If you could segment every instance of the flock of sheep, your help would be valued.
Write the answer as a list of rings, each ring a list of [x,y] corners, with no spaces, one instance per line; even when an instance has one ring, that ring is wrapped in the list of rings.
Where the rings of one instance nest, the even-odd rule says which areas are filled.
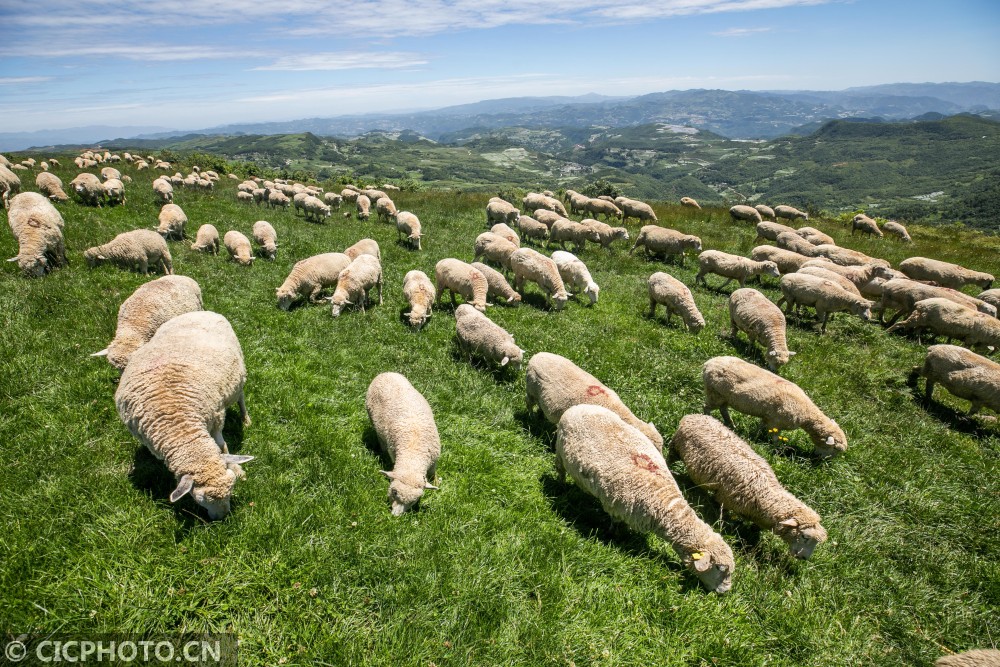
[[[729,299],[731,329],[763,347],[767,370],[734,356],[715,357],[704,362],[705,415],[684,416],[667,444],[654,425],[636,416],[610,388],[565,357],[536,351],[525,366],[526,401],[556,427],[556,471],[598,499],[609,514],[640,531],[653,532],[671,544],[687,567],[710,591],[729,591],[735,564],[731,548],[687,503],[668,468],[663,449],[682,458],[690,477],[733,511],[783,538],[795,558],[808,558],[828,537],[818,514],[786,490],[765,460],[734,432],[729,409],[759,417],[775,440],[786,430],[805,430],[819,459],[846,452],[847,434],[796,385],[776,374],[795,354],[786,344],[786,316],[813,307],[823,333],[833,313],[848,312],[865,320],[894,311],[888,331],[903,328],[948,337],[948,344],[930,346],[922,369],[928,400],[936,383],[970,402],[973,413],[985,406],[1000,412],[1000,364],[952,342],[953,338],[984,350],[1000,346],[1000,290],[992,289],[992,275],[928,258],[911,257],[894,269],[886,261],[835,245],[832,238],[814,228],[785,226],[775,220],[807,220],[809,215],[788,206],[733,206],[732,219],[755,222],[757,237],[776,242],[754,248],[749,258],[702,247],[700,238],[660,226],[650,205],[623,197],[590,198],[568,189],[562,201],[549,192],[527,194],[519,206],[498,197],[486,203],[487,230],[472,242],[473,262],[448,257],[436,262],[433,281],[421,270],[408,271],[401,288],[410,306],[407,322],[419,331],[447,290],[453,304],[459,346],[463,353],[519,371],[526,355],[512,335],[485,315],[491,300],[517,306],[529,281],[560,311],[574,294],[585,294],[593,307],[601,290],[583,261],[565,249],[568,241],[579,254],[589,241],[605,249],[630,238],[628,229],[597,220],[644,222],[629,252],[641,247],[648,256],[683,258],[688,250],[699,253],[695,287],[712,275],[740,283]],[[200,287],[190,278],[173,275],[168,241],[186,238],[186,215],[173,201],[174,185],[212,189],[219,175],[194,169],[190,175],[159,176],[152,187],[162,206],[157,229],[131,230],[83,253],[91,266],[105,261],[144,272],[160,268],[165,276],[142,285],[120,307],[115,338],[100,354],[123,373],[114,400],[127,428],[166,464],[177,480],[172,502],[189,493],[215,519],[226,516],[234,483],[251,457],[229,454],[221,432],[226,407],[237,402],[246,424],[251,423],[242,397],[246,374],[240,343],[225,317],[203,310]],[[434,483],[441,444],[430,405],[401,373],[382,373],[369,385],[365,405],[380,442],[394,463],[388,493],[394,516],[410,510]],[[351,305],[363,309],[383,292],[381,254],[377,242],[365,238],[349,248],[299,260],[276,292],[277,305],[286,311],[296,299],[329,303],[334,318]],[[0,183],[11,229],[19,242],[18,265],[27,276],[39,276],[66,263],[62,218],[51,202],[68,200],[57,177],[43,169],[36,180],[39,192],[18,193],[20,181],[5,159],[0,159]],[[348,187],[338,194],[302,184],[254,179],[237,184],[237,199],[245,203],[301,210],[307,218],[321,223],[345,202],[354,203],[357,219],[368,220],[374,201],[376,213],[419,251],[422,232],[418,216],[398,209],[383,189]],[[663,271],[647,279],[651,317],[661,305],[694,335],[706,327],[688,286]],[[99,178],[85,172],[71,182],[72,190],[85,205],[124,204],[124,176],[107,166]],[[248,237],[233,229],[222,240],[233,260],[249,266],[256,255]],[[260,256],[275,260],[279,240],[272,224],[259,220],[252,229]],[[191,250],[219,253],[219,230],[207,223],[198,229]],[[778,280],[782,298],[776,303],[745,283],[752,278]],[[851,229],[882,236],[875,220],[859,214]],[[125,156],[127,161],[168,171],[172,165]],[[909,242],[905,227],[889,222],[881,228]],[[76,159],[84,169],[100,163],[91,152]],[[562,247],[550,255],[521,244],[526,244]],[[959,291],[968,284],[982,289],[976,298]],[[681,205],[700,208],[693,199],[683,198]],[[707,415],[718,408],[724,424]],[[594,215],[575,222],[573,213]]]

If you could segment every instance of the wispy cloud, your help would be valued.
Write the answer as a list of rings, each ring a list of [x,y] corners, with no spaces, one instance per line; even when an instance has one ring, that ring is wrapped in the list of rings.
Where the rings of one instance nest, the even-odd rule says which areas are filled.
[[[322,53],[292,55],[281,57],[272,64],[251,69],[258,70],[299,71],[368,69],[400,69],[427,64],[427,58],[416,53],[398,52],[328,52]]]
[[[39,49],[36,45],[0,47],[0,56],[37,58],[94,57],[121,58],[139,61],[179,61],[207,59],[242,58],[247,57],[246,50],[227,49],[194,45],[86,45]]]
[[[0,85],[14,85],[38,83],[44,82],[52,80],[53,77],[41,76],[29,76],[27,77],[0,77]]]
[[[771,28],[763,27],[758,28],[732,28],[725,30],[711,33],[712,35],[720,37],[746,37],[771,31]]]

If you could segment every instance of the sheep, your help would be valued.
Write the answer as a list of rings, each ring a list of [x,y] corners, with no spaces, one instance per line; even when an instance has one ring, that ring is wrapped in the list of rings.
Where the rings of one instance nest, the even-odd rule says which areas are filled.
[[[253,254],[252,247],[248,238],[240,232],[235,230],[231,230],[226,232],[223,238],[223,242],[232,260],[243,266],[250,266],[255,258]]]
[[[394,464],[392,471],[380,471],[390,482],[388,493],[392,516],[399,516],[414,508],[427,489],[435,490],[436,465],[441,451],[440,439],[431,408],[422,394],[402,374],[386,371],[373,379],[366,392],[365,407],[381,446]]]
[[[779,441],[781,431],[803,429],[814,444],[814,454],[822,458],[830,458],[845,452],[848,446],[846,436],[837,423],[825,415],[796,384],[769,371],[735,357],[719,356],[708,360],[703,366],[702,375],[706,396],[704,413],[709,414],[719,408],[725,425],[734,428],[729,412],[730,407],[742,413],[761,418],[775,443]]]
[[[700,210],[702,208],[699,204],[695,199],[688,197],[682,197],[680,200],[680,205],[684,207],[688,207],[693,208]]]
[[[292,210],[295,215],[298,215],[299,210],[304,209],[305,200],[311,196],[308,192],[302,191],[294,193],[291,199]]]
[[[331,305],[331,315],[336,318],[340,315],[345,305],[359,305],[364,313],[366,303],[370,302],[370,292],[373,287],[378,287],[379,295],[379,305],[383,305],[383,276],[380,261],[376,258],[366,254],[358,257],[349,264],[339,275],[336,290],[330,298]]]
[[[829,244],[822,244],[817,246],[813,246],[813,257],[824,257],[841,266],[859,266],[867,264],[876,264],[889,269],[889,263],[885,260],[879,258],[875,258],[858,251]]]
[[[734,221],[748,221],[758,223],[762,222],[762,214],[753,207],[746,205],[734,205],[729,210],[730,215]]]
[[[827,266],[838,266],[831,263],[826,266],[818,265],[805,266],[796,273],[802,275],[809,275],[821,278],[832,282],[843,289],[859,297],[863,296],[858,288],[852,281],[836,272],[830,270]]]
[[[843,266],[832,262],[824,258],[816,258],[805,262],[799,270],[810,267],[818,267],[843,277],[849,281],[859,290],[876,278],[889,279],[894,272],[881,264]]]
[[[507,270],[511,270],[510,257],[519,247],[499,235],[490,232],[483,232],[476,237],[474,244],[474,261],[479,260],[480,257],[484,257],[488,261],[498,264]]]
[[[254,203],[255,201],[254,195],[252,193],[242,192],[237,192],[237,201],[245,203]]]
[[[802,305],[815,307],[822,334],[826,332],[827,321],[830,313],[847,311],[866,321],[870,320],[873,303],[844,289],[832,281],[806,274],[795,273],[782,276],[780,286],[783,296],[777,303],[778,307],[787,302],[786,314],[797,311]]]
[[[111,167],[105,167],[100,170],[101,177],[104,181],[113,180],[121,180],[122,174],[118,169]]]
[[[369,188],[362,191],[362,194],[368,197],[371,203],[376,203],[380,199],[385,198],[391,200],[386,193],[380,190],[373,188]]]
[[[459,347],[470,359],[474,355],[503,367],[509,364],[515,371],[519,370],[523,359],[524,351],[517,346],[512,335],[470,305],[463,303],[455,309],[456,330]]]
[[[345,187],[341,192],[341,196],[343,201],[350,203],[355,203],[360,193],[359,191]]]
[[[582,292],[588,296],[592,306],[598,302],[600,288],[593,279],[586,265],[574,255],[565,251],[555,251],[551,258],[555,263],[562,279],[570,294]]]
[[[367,254],[381,260],[381,255],[379,246],[377,242],[370,238],[366,238],[360,240],[351,246],[344,250],[344,254],[349,257],[352,261],[362,254]]]
[[[520,239],[517,233],[505,223],[499,223],[492,226],[489,231],[497,235],[502,237],[517,247],[520,247]]]
[[[785,205],[774,206],[775,217],[790,220],[798,220],[796,219],[808,220],[810,215],[793,207]]]
[[[370,216],[371,200],[366,195],[360,194],[355,201],[356,206],[357,216],[358,220],[367,221]]]
[[[976,649],[961,653],[941,657],[936,660],[933,667],[1000,667],[1000,650],[992,649]]]
[[[41,194],[32,192],[27,192],[16,195],[8,201],[8,223],[19,246],[18,253],[7,262],[16,262],[23,274],[29,277],[43,277],[49,270],[68,264],[62,230],[64,223],[61,216],[50,200]]]
[[[566,200],[569,205],[569,212],[575,214],[586,212],[591,199],[585,195],[573,192],[573,194],[566,198]],[[610,202],[602,202],[606,204]]]
[[[172,259],[166,242],[160,234],[152,230],[144,229],[138,229],[119,234],[106,244],[91,247],[83,253],[91,269],[106,261],[129,268],[133,268],[147,275],[149,268],[162,268],[165,274],[172,274]]]
[[[635,428],[627,424],[612,412],[598,405],[575,405],[567,410],[558,423],[556,443],[556,468],[559,479],[564,482],[567,471],[578,487],[599,500],[605,511],[615,519],[623,521],[634,530],[652,532],[670,544],[684,563],[708,590],[722,595],[729,591],[735,564],[732,551],[720,535],[699,518],[683,497],[660,452]]]
[[[276,255],[277,241],[277,235],[273,226],[267,221],[261,220],[254,223],[252,229],[252,233],[255,241],[261,248],[262,255],[268,259],[274,260]]]
[[[958,290],[968,284],[976,285],[983,290],[990,289],[995,278],[992,274],[971,270],[959,265],[923,257],[911,257],[901,262],[898,269],[912,279],[933,281],[939,285]]]
[[[562,203],[552,197],[547,196],[539,193],[529,193],[522,199],[523,207],[526,211],[533,212],[539,209],[543,209],[555,212],[564,218],[568,215],[566,210]]]
[[[87,205],[100,206],[104,199],[106,192],[100,179],[93,174],[87,173],[81,173],[70,182],[70,185],[82,203]]]
[[[863,214],[858,214],[852,219],[851,232],[852,237],[855,232],[860,230],[863,234],[874,235],[879,238],[883,238],[883,233],[879,228],[875,220]]]
[[[289,207],[290,199],[281,192],[276,190],[268,193],[268,204],[270,208],[280,207],[286,209]]]
[[[215,226],[210,224],[202,224],[197,231],[195,242],[191,245],[191,249],[197,251],[205,251],[215,255],[219,254],[220,246],[220,240],[218,232]]]
[[[615,204],[599,199],[588,199],[585,207],[586,211],[593,214],[596,220],[602,214],[608,219],[616,218],[621,220],[625,214]]]
[[[520,215],[519,210],[512,204],[506,201],[499,199],[495,199],[488,203],[486,208],[487,226],[491,226],[498,223],[503,223],[512,224],[516,223]]]
[[[902,241],[906,243],[912,242],[912,239],[905,226],[898,222],[890,220],[885,222],[882,227],[883,231],[892,234],[897,237]]]
[[[772,261],[778,266],[780,273],[784,274],[796,272],[806,262],[812,258],[797,253],[772,246],[767,245],[763,245],[752,248],[751,257],[754,261]]]
[[[650,306],[649,317],[654,319],[657,304],[663,304],[666,312],[666,323],[669,324],[672,314],[677,313],[681,318],[686,328],[689,332],[697,334],[705,327],[705,320],[696,305],[689,289],[680,281],[664,272],[655,272],[647,280]]]
[[[187,276],[167,275],[141,285],[121,305],[118,311],[117,326],[114,338],[106,348],[89,356],[94,357],[105,356],[110,364],[120,371],[124,370],[133,352],[149,341],[161,325],[174,317],[203,309],[201,290],[197,282]]]
[[[969,416],[974,415],[984,406],[1000,413],[1000,364],[964,348],[953,345],[933,345],[927,348],[927,355],[922,366],[915,369],[926,381],[924,401],[930,404],[935,383],[939,383],[953,395],[971,401]]]
[[[600,244],[602,248],[609,250],[612,243],[617,240],[629,240],[629,235],[627,229],[623,227],[612,227],[607,224],[594,219],[587,218],[580,221],[580,224],[597,232]]]
[[[517,220],[518,228],[526,241],[529,239],[546,240],[548,236],[548,226],[528,216],[520,215]]]
[[[20,178],[10,169],[4,165],[0,165],[0,194],[5,202],[12,197],[20,192],[21,184]]]
[[[568,219],[558,213],[544,209],[538,209],[532,213],[534,219],[546,225],[546,226],[551,232],[551,228],[556,222],[567,221]]]
[[[387,197],[382,197],[375,201],[375,205],[377,216],[380,220],[387,222],[391,219],[394,220],[398,212],[392,200]]]
[[[69,200],[68,195],[64,192],[61,180],[56,176],[49,172],[40,172],[36,177],[35,182],[39,192],[51,200],[57,202],[64,202]]]
[[[328,192],[324,194],[323,199],[324,203],[331,207],[335,207],[339,210],[342,204],[343,200],[343,196],[332,192]]]
[[[171,184],[167,179],[160,177],[153,181],[152,185],[154,192],[160,201],[165,204],[173,202],[173,188]]]
[[[550,227],[547,248],[554,242],[558,243],[564,250],[566,241],[571,241],[578,252],[584,250],[588,240],[595,243],[600,243],[600,235],[597,230],[570,220],[561,220],[556,222]]]
[[[890,324],[895,323],[900,317],[910,315],[917,303],[923,300],[933,298],[944,298],[950,300],[971,310],[982,312],[990,316],[997,316],[997,309],[987,302],[952,289],[927,284],[903,278],[894,278],[882,284],[882,292],[878,306],[880,313],[880,321],[884,321],[886,311],[893,310],[898,311],[890,320]]]
[[[783,232],[777,235],[776,241],[777,247],[787,250],[809,257],[815,257],[816,253],[814,249],[816,246],[795,233]]]
[[[449,290],[452,306],[456,305],[455,297],[456,293],[461,294],[466,301],[479,311],[484,312],[487,305],[488,283],[485,276],[479,271],[466,263],[454,258],[447,258],[439,261],[435,268],[435,284],[437,292],[436,302],[440,302],[445,290]]]
[[[421,250],[421,239],[423,235],[420,221],[416,215],[407,211],[399,211],[396,217],[397,241],[401,241],[404,235],[412,247],[419,251]]]
[[[764,220],[768,220],[773,221],[776,219],[775,211],[770,207],[763,204],[759,204],[754,207],[758,212]]]
[[[112,205],[117,204],[125,204],[127,200],[125,194],[124,183],[118,179],[109,179],[104,182],[103,185],[107,202]]]
[[[994,289],[985,290],[979,293],[976,298],[984,302],[993,306],[1000,312],[1000,288]]]
[[[169,498],[173,503],[188,493],[215,520],[223,518],[230,512],[230,498],[236,478],[244,477],[241,465],[252,460],[252,456],[229,454],[222,432],[227,405],[238,403],[244,425],[251,424],[244,398],[246,371],[239,342],[225,317],[209,311],[198,311],[177,316],[161,325],[149,341],[134,352],[124,370],[115,395],[115,407],[126,426],[179,480]]]
[[[514,288],[523,295],[525,281],[529,280],[536,283],[541,288],[545,295],[546,303],[553,302],[555,310],[562,310],[569,297],[557,267],[553,260],[530,248],[520,248],[513,253],[510,258],[511,266],[514,276]]]
[[[0,166],[9,167],[11,166],[11,163],[8,158],[1,154],[0,155]]]
[[[259,187],[256,182],[252,180],[246,180],[237,185],[237,191],[251,193]]]
[[[645,221],[649,221],[654,223],[658,222],[656,215],[652,208],[646,203],[630,199],[626,199],[622,203],[621,207],[622,211],[622,221],[623,225],[627,223],[629,218],[635,218],[641,222]]]
[[[835,241],[833,238],[817,229],[810,227],[803,227],[793,232],[798,235],[813,245],[835,245]]]
[[[610,410],[628,424],[639,430],[646,439],[653,444],[658,452],[662,452],[663,439],[652,422],[644,422],[636,417],[615,392],[567,358],[547,352],[540,352],[531,357],[526,370],[526,404],[529,415],[536,406],[548,422],[558,424],[565,411],[574,405],[583,404],[599,405]]]
[[[827,533],[818,514],[784,488],[765,459],[758,455],[746,442],[720,422],[708,415],[688,415],[682,418],[670,443],[670,450],[677,452],[684,462],[687,474],[699,487],[710,492],[723,507],[743,516],[761,528],[772,531],[786,543],[795,558],[808,559],[818,545],[826,541]]]
[[[159,214],[159,224],[156,231],[166,239],[175,239],[182,240],[185,236],[185,226],[188,220],[186,215],[180,206],[171,203],[163,205]]]
[[[485,264],[478,262],[474,262],[470,265],[481,272],[487,280],[488,287],[487,298],[500,298],[505,300],[509,304],[517,304],[521,302],[522,298],[507,281],[503,274]]]
[[[777,236],[781,233],[798,233],[795,229],[779,223],[765,221],[756,224],[757,239],[761,238],[773,241],[777,241]]]
[[[887,333],[900,329],[916,329],[918,336],[923,329],[929,329],[933,334],[946,336],[949,343],[954,339],[962,340],[971,348],[982,346],[1000,347],[1000,321],[995,317],[975,311],[946,298],[929,298],[917,302],[909,316],[888,328]]]
[[[320,222],[331,216],[331,207],[315,196],[307,195],[302,204],[305,220],[311,219]]]
[[[701,239],[696,236],[683,234],[675,230],[665,228],[654,225],[646,225],[641,228],[638,237],[629,252],[631,256],[637,247],[642,246],[647,256],[652,255],[680,255],[680,265],[684,266],[685,251],[690,248],[700,252],[702,248]]]
[[[699,270],[695,278],[696,283],[700,282],[707,287],[706,274],[717,274],[727,279],[719,288],[725,288],[732,280],[738,280],[741,289],[749,277],[767,275],[779,279],[780,274],[777,264],[771,261],[764,261],[760,262],[740,256],[731,254],[716,250],[705,250],[698,255]]]
[[[735,291],[730,295],[728,306],[732,330],[730,335],[735,339],[740,331],[745,332],[751,343],[759,344],[765,348],[764,358],[770,370],[776,373],[781,366],[789,362],[796,353],[788,350],[786,336],[786,319],[780,308],[774,304],[762,293],[750,288],[742,288]]]
[[[348,267],[352,260],[349,256],[343,253],[323,253],[296,262],[283,284],[276,289],[276,295],[278,307],[285,311],[289,310],[292,303],[298,296],[305,296],[311,304],[321,302],[319,295],[324,288],[336,285],[341,272]]]
[[[409,324],[419,331],[432,315],[432,309],[436,296],[436,289],[426,274],[418,270],[411,270],[405,275],[403,283],[403,292],[410,306],[410,310],[408,314]]]

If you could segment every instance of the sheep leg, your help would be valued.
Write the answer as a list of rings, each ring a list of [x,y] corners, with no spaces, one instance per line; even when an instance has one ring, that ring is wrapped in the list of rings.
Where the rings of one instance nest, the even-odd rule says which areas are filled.
[[[224,440],[221,427],[211,434],[217,445],[219,446],[220,450],[224,455],[229,453],[227,445]]]
[[[821,329],[821,333],[826,333],[826,329],[827,321],[829,316],[827,312],[823,311],[817,310],[817,315],[820,320]]]
[[[139,261],[139,269],[144,275],[148,275],[148,263],[145,258]]]
[[[379,280],[377,284],[379,293],[379,305],[383,305],[383,280],[380,274]]]
[[[534,396],[530,392],[526,392],[526,410],[530,416],[534,408],[537,404]]]
[[[724,424],[729,428],[733,428],[734,426],[727,404],[719,406],[720,415],[722,416]]]
[[[656,302],[654,298],[650,298],[650,311],[648,317],[655,320],[655,316]]]
[[[250,426],[252,422],[247,410],[245,402],[245,397],[241,388],[237,401],[240,411],[242,422],[244,426]],[[221,430],[220,435],[221,437]]]
[[[695,284],[701,283],[707,285],[707,283],[704,277],[705,273],[701,270],[695,276]]]
[[[971,404],[969,413],[968,414],[970,417],[978,413],[982,406],[982,402],[973,400]]]
[[[932,400],[932,397],[934,384],[933,380],[927,377],[925,390],[924,395],[924,402],[929,404]]]
[[[670,325],[671,317],[673,313],[672,309],[668,306],[665,306],[666,317],[665,322],[666,325]]]
[[[732,282],[733,278],[729,277],[731,278],[727,278],[727,280],[717,289],[722,289],[726,287],[728,284]],[[742,283],[741,286],[742,288]]]
[[[561,457],[557,455],[555,461],[556,473],[558,481],[562,484],[565,484],[566,480],[566,471]]]

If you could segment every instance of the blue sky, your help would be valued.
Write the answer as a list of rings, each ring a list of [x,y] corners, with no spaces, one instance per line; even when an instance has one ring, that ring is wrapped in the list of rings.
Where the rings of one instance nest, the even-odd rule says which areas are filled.
[[[90,125],[161,126],[172,129],[199,129],[223,124],[430,108],[501,97],[585,94],[628,95],[688,88],[832,90],[891,82],[1000,81],[1000,0],[663,0],[391,0],[250,2],[229,0],[131,2],[127,0],[39,1],[0,0],[0,114],[2,131],[16,132]]]

